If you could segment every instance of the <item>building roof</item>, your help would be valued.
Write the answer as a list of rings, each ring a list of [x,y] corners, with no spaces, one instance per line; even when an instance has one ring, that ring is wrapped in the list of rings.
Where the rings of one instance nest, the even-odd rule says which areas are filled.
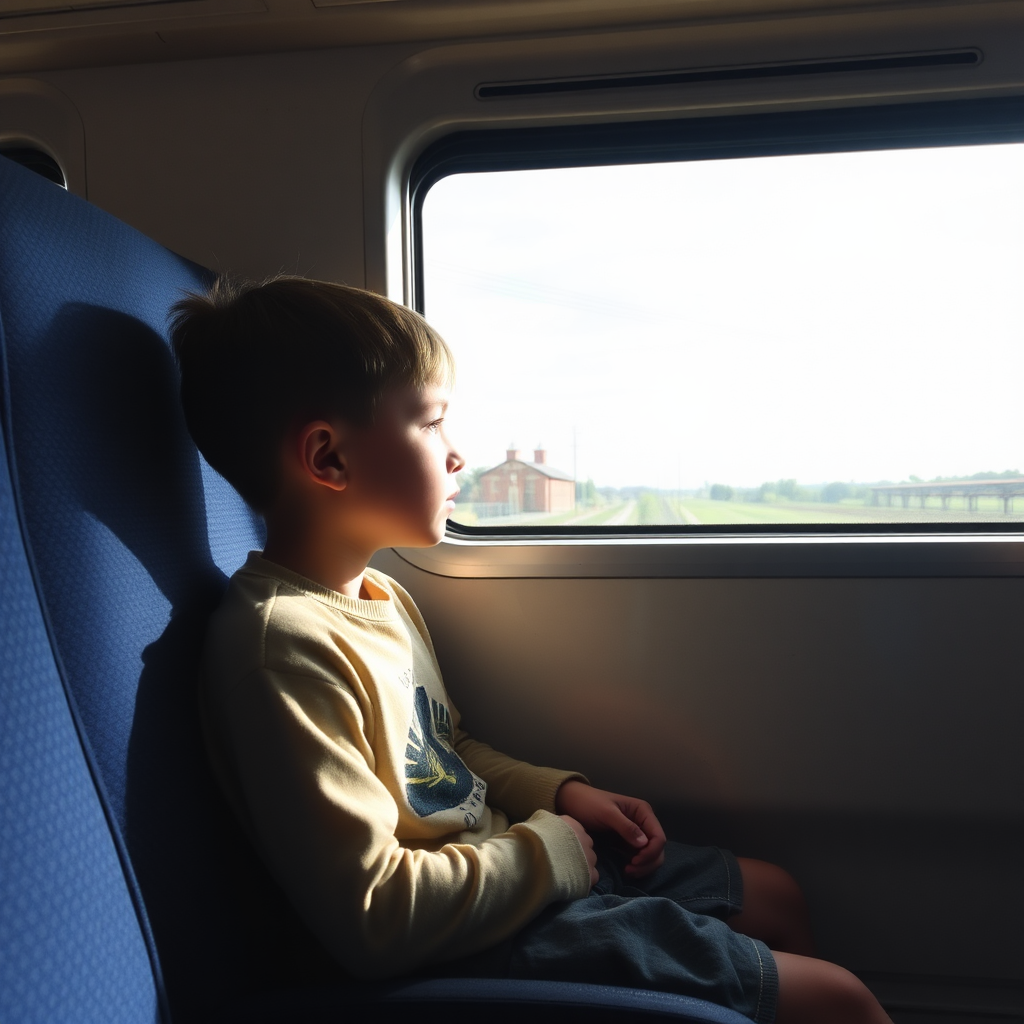
[[[515,460],[506,460],[506,461],[480,474],[482,477],[510,465],[517,465],[537,472],[551,479],[573,482],[574,478],[569,474],[545,464]]]

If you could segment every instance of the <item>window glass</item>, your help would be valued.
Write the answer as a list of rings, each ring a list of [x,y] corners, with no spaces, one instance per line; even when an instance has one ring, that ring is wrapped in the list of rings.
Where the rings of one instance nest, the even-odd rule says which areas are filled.
[[[1020,382],[1024,377],[1024,145],[1016,143],[453,174],[435,183],[422,201],[422,307],[455,351],[459,376],[449,426],[468,464],[453,522],[468,527],[764,526],[985,523],[1012,524],[1024,520],[1024,466]]]

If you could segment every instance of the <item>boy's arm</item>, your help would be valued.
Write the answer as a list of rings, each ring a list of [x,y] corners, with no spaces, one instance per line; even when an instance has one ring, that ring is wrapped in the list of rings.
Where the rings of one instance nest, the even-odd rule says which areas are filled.
[[[487,801],[489,805],[502,809],[512,821],[528,819],[536,810],[556,811],[556,794],[564,783],[573,779],[587,783],[586,777],[576,772],[535,766],[508,756],[473,738],[456,725],[454,748],[466,765],[488,785]],[[458,712],[449,704],[454,721],[458,722]]]
[[[663,863],[666,836],[650,804],[638,799],[594,788],[582,774],[535,766],[511,758],[478,741],[472,739],[461,728],[457,728],[455,748],[469,768],[488,783],[488,803],[502,809],[514,820],[526,818],[538,808],[573,817],[590,833],[614,832],[637,851],[625,870],[628,875],[641,877],[650,873]]]
[[[582,897],[589,891],[590,867],[573,829],[556,815],[542,810],[506,832],[478,843],[449,843],[436,850],[429,841],[398,843],[399,810],[385,783],[374,774],[373,729],[355,695],[322,679],[258,670],[214,698],[207,693],[205,713],[211,751],[221,781],[266,862],[304,920],[339,961],[357,977],[382,977],[403,973],[431,962],[463,956],[498,942],[521,928],[550,902]]]

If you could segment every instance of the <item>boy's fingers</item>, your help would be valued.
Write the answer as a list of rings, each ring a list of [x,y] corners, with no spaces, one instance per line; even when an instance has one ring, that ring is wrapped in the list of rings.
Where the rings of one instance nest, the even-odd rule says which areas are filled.
[[[651,837],[647,845],[636,853],[626,868],[626,873],[634,876],[647,874],[659,867],[664,861],[664,852],[665,842],[664,838]]]
[[[626,873],[634,877],[639,877],[650,873],[663,863],[666,837],[661,825],[649,804],[643,801],[634,801],[627,809],[646,838],[644,844],[639,844],[639,848],[626,869]]]
[[[650,805],[645,802],[638,802],[633,809],[633,817],[637,824],[643,831],[650,841],[659,841],[658,851],[662,849],[666,841],[664,830]]]
[[[624,869],[627,876],[636,878],[643,877],[650,874],[662,865],[664,861],[664,850],[659,851],[656,856],[648,856],[648,849],[644,849],[636,855]]]
[[[633,847],[642,848],[648,844],[649,838],[642,828],[635,822],[620,811],[609,824],[612,829]]]
[[[635,878],[642,878],[654,872],[662,864],[662,859],[653,863],[641,866],[630,863],[625,867],[624,872],[628,877]]]
[[[562,795],[564,805],[569,798],[574,809],[581,795],[586,797],[586,806],[579,809],[580,816],[586,818],[588,826],[613,831],[636,851],[626,870],[629,874],[642,875],[654,870],[664,859],[665,834],[649,802],[587,787],[579,787],[567,782]]]
[[[620,810],[626,819],[634,825],[637,831],[645,837],[645,842],[657,838],[665,839],[664,832],[650,805],[643,801],[628,799],[618,804]]]

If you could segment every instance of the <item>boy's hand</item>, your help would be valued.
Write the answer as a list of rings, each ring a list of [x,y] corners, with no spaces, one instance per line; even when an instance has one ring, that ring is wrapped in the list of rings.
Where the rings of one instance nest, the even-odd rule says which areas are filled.
[[[559,816],[568,823],[576,834],[585,855],[589,867],[591,888],[597,883],[599,876],[596,865],[596,854],[594,850],[592,838],[579,821],[567,814],[563,814]]]
[[[577,780],[571,780],[562,784],[556,794],[556,810],[564,817],[573,819],[589,831],[613,831],[638,851],[624,870],[627,875],[641,877],[650,873],[663,863],[666,838],[663,830],[650,805],[645,801],[597,789]]]

